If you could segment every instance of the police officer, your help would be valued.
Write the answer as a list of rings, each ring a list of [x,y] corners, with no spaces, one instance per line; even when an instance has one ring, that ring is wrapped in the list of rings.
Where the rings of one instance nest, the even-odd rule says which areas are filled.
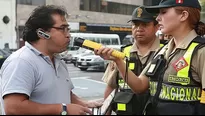
[[[147,12],[146,11],[143,6],[140,6],[135,9],[132,14],[132,18],[129,22],[133,23],[132,24],[132,36],[134,37],[134,41],[133,45],[127,45],[122,47],[123,51],[126,55],[128,57],[130,57],[129,64],[135,64],[128,67],[137,75],[140,74],[142,70],[150,60],[154,54],[154,50],[155,51],[160,48],[160,42],[158,38],[157,39],[155,34],[158,29],[158,27],[157,23],[155,19],[156,17],[153,15]],[[127,89],[127,87],[123,88],[124,82],[119,76],[117,69],[114,62],[109,63],[109,64],[103,77],[103,81],[107,83],[107,87],[105,91],[105,99],[119,84],[120,90]],[[136,108],[135,110],[135,114],[142,114],[142,113],[145,103],[139,103],[138,101],[138,106],[140,106],[140,104],[142,104],[140,108]],[[147,102],[146,97],[148,97],[147,93],[144,93],[139,101],[143,101]],[[116,78],[117,80],[119,82],[116,82]],[[130,92],[132,91],[129,88]]]
[[[143,92],[150,88],[150,95],[152,96],[147,104],[146,114],[165,115],[188,115],[205,114],[205,74],[204,67],[205,69],[205,44],[204,39],[200,37],[205,34],[205,24],[202,22],[200,22],[200,13],[201,7],[198,0],[162,0],[158,6],[150,7],[145,8],[148,12],[152,12],[159,13],[158,17],[156,18],[159,24],[160,28],[162,32],[173,36],[169,43],[162,48],[154,57],[151,62],[147,65],[139,76],[135,75],[132,71],[128,70],[128,75],[129,79],[127,83],[131,87],[134,92],[139,93]],[[122,59],[110,57],[113,49],[107,48],[102,48],[97,51],[95,49],[95,54],[99,55],[105,59],[113,60],[116,64],[122,76],[125,75],[126,71],[125,72],[126,67],[124,62]]]

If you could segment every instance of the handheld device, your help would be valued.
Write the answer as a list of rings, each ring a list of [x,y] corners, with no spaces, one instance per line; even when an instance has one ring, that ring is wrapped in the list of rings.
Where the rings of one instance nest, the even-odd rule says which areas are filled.
[[[75,39],[74,40],[74,45],[88,49],[92,50],[96,49],[100,49],[103,45],[89,40],[86,40],[82,38],[77,38]],[[125,53],[115,50],[114,50],[111,55],[114,57],[120,58],[124,59],[125,57]]]
[[[37,30],[37,34],[42,37],[46,39],[50,39],[50,35],[46,33],[41,30]]]

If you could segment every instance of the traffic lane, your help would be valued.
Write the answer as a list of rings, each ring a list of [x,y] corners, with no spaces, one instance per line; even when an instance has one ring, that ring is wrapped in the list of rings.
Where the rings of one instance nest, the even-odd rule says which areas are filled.
[[[67,64],[68,69],[69,73],[69,76],[72,78],[87,77],[88,77],[93,80],[101,81],[102,83],[102,80],[101,79],[104,74],[105,73],[101,71],[100,73],[100,71],[90,70],[86,71],[82,71],[77,67],[73,66],[73,64]]]
[[[99,72],[88,70],[90,71],[82,71],[77,67],[76,67],[71,64],[67,64],[69,72],[69,76],[70,76],[74,86],[73,92],[80,97],[84,99],[89,99],[87,100],[94,99],[98,99],[103,98],[106,85],[101,79],[104,73],[105,72]]]
[[[72,78],[72,83],[73,81],[74,87],[73,92],[80,97],[84,99],[98,99],[103,98],[105,89],[106,88],[106,84],[102,82],[94,80],[91,79],[87,77],[88,78]]]

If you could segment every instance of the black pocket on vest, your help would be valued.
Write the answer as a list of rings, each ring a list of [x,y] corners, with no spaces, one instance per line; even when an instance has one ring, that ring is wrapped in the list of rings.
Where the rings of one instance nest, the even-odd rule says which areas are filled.
[[[121,115],[141,115],[143,114],[143,110],[149,96],[149,94],[148,93],[140,94],[136,94],[129,92],[117,92],[113,100],[113,105],[112,103],[113,111],[117,112],[116,113],[116,114]]]

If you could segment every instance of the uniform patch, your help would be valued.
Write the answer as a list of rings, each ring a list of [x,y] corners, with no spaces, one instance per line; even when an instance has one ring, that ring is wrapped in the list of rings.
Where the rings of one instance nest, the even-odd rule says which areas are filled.
[[[175,69],[177,72],[182,69],[186,67],[187,65],[188,67],[188,64],[184,58],[185,57],[181,57],[181,58],[172,64],[172,65]]]
[[[175,75],[169,75],[168,80],[168,82],[173,83],[177,83],[182,85],[186,85],[190,84],[190,78],[188,77],[179,77]]]
[[[176,0],[176,3],[179,4],[183,4],[183,0]]]

